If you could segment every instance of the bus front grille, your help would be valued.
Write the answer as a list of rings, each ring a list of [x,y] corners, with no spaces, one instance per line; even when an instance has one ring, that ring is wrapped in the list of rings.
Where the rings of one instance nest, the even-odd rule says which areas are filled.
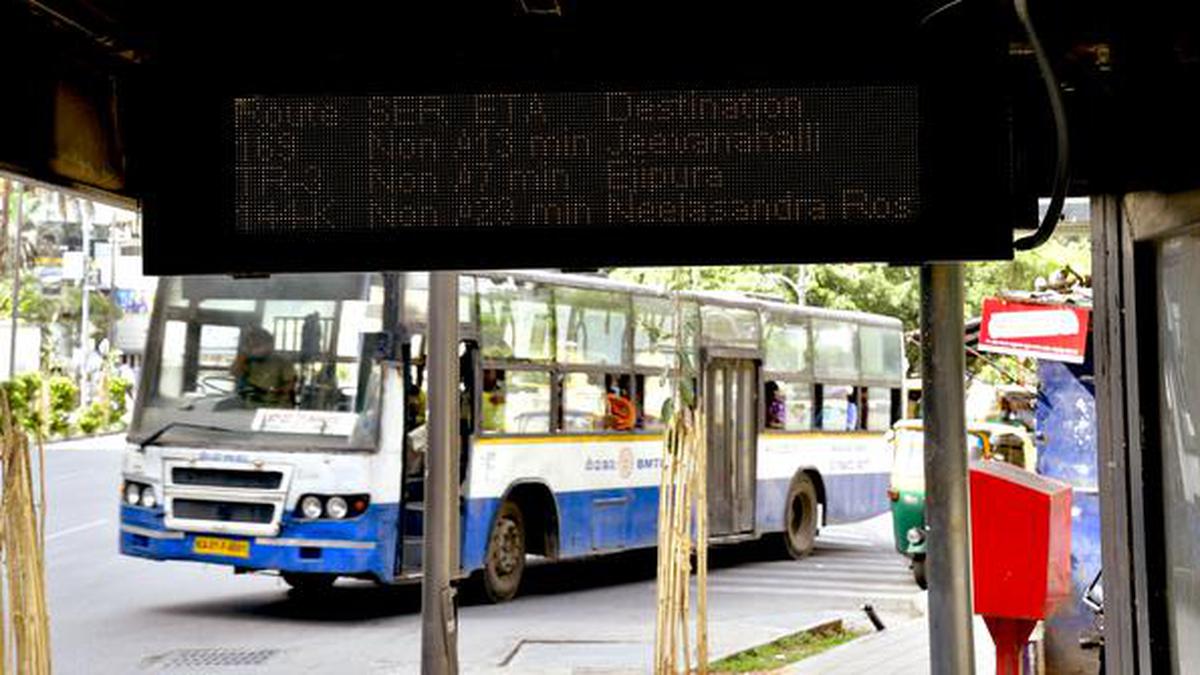
[[[171,473],[173,484],[186,486],[275,490],[281,486],[283,479],[283,473],[279,471],[253,471],[207,468],[185,467],[174,467]]]
[[[173,502],[173,514],[175,518],[191,520],[202,520],[241,523],[257,523],[262,524],[271,523],[274,515],[275,506],[271,504],[205,500],[182,498],[176,498]]]

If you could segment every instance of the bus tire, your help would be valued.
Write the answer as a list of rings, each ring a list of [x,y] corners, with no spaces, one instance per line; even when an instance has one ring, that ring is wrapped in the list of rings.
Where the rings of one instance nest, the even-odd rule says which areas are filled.
[[[501,504],[490,534],[483,573],[483,586],[486,597],[492,603],[508,602],[517,594],[525,566],[526,543],[523,514],[515,502],[506,500]]]
[[[281,576],[286,584],[291,588],[294,594],[306,596],[319,595],[331,589],[337,577],[333,574],[285,572]]]
[[[785,504],[784,525],[784,540],[788,554],[795,559],[801,559],[810,554],[814,548],[818,525],[817,518],[818,508],[818,500],[816,488],[809,476],[804,473],[799,473],[793,478]]]

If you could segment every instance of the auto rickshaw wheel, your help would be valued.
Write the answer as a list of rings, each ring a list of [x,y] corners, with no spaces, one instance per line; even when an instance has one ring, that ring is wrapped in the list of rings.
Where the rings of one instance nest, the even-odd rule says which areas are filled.
[[[927,589],[925,557],[922,555],[913,558],[911,567],[915,581],[919,588],[923,590]]]
[[[509,601],[517,594],[525,566],[525,533],[522,512],[515,502],[505,500],[501,505],[493,526],[488,545],[483,573],[483,584],[485,595],[490,602],[497,603]]]
[[[799,473],[793,479],[785,504],[784,525],[784,539],[788,553],[795,559],[803,558],[810,554],[814,548],[818,525],[817,519],[818,503],[816,488],[809,476],[804,473]]]

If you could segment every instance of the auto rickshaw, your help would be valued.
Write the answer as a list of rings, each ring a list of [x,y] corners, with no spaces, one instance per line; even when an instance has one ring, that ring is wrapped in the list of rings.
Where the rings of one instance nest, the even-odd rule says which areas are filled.
[[[923,449],[924,433],[921,419],[898,421],[889,433],[888,439],[893,452],[893,461],[888,495],[891,505],[895,543],[898,552],[910,558],[914,579],[921,589],[926,588],[925,566],[926,538],[924,511],[925,498]],[[1022,426],[999,423],[969,423],[967,431],[967,449],[969,461],[989,460],[1007,462],[1033,472],[1037,464],[1036,447],[1029,432]]]

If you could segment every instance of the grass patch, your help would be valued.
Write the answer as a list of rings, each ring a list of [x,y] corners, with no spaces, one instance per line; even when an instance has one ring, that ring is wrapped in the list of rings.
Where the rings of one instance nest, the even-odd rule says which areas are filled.
[[[812,656],[847,642],[861,635],[861,633],[845,629],[840,621],[834,621],[811,630],[789,635],[767,644],[748,649],[726,657],[710,665],[710,672],[719,673],[750,673],[771,671],[792,663]]]

